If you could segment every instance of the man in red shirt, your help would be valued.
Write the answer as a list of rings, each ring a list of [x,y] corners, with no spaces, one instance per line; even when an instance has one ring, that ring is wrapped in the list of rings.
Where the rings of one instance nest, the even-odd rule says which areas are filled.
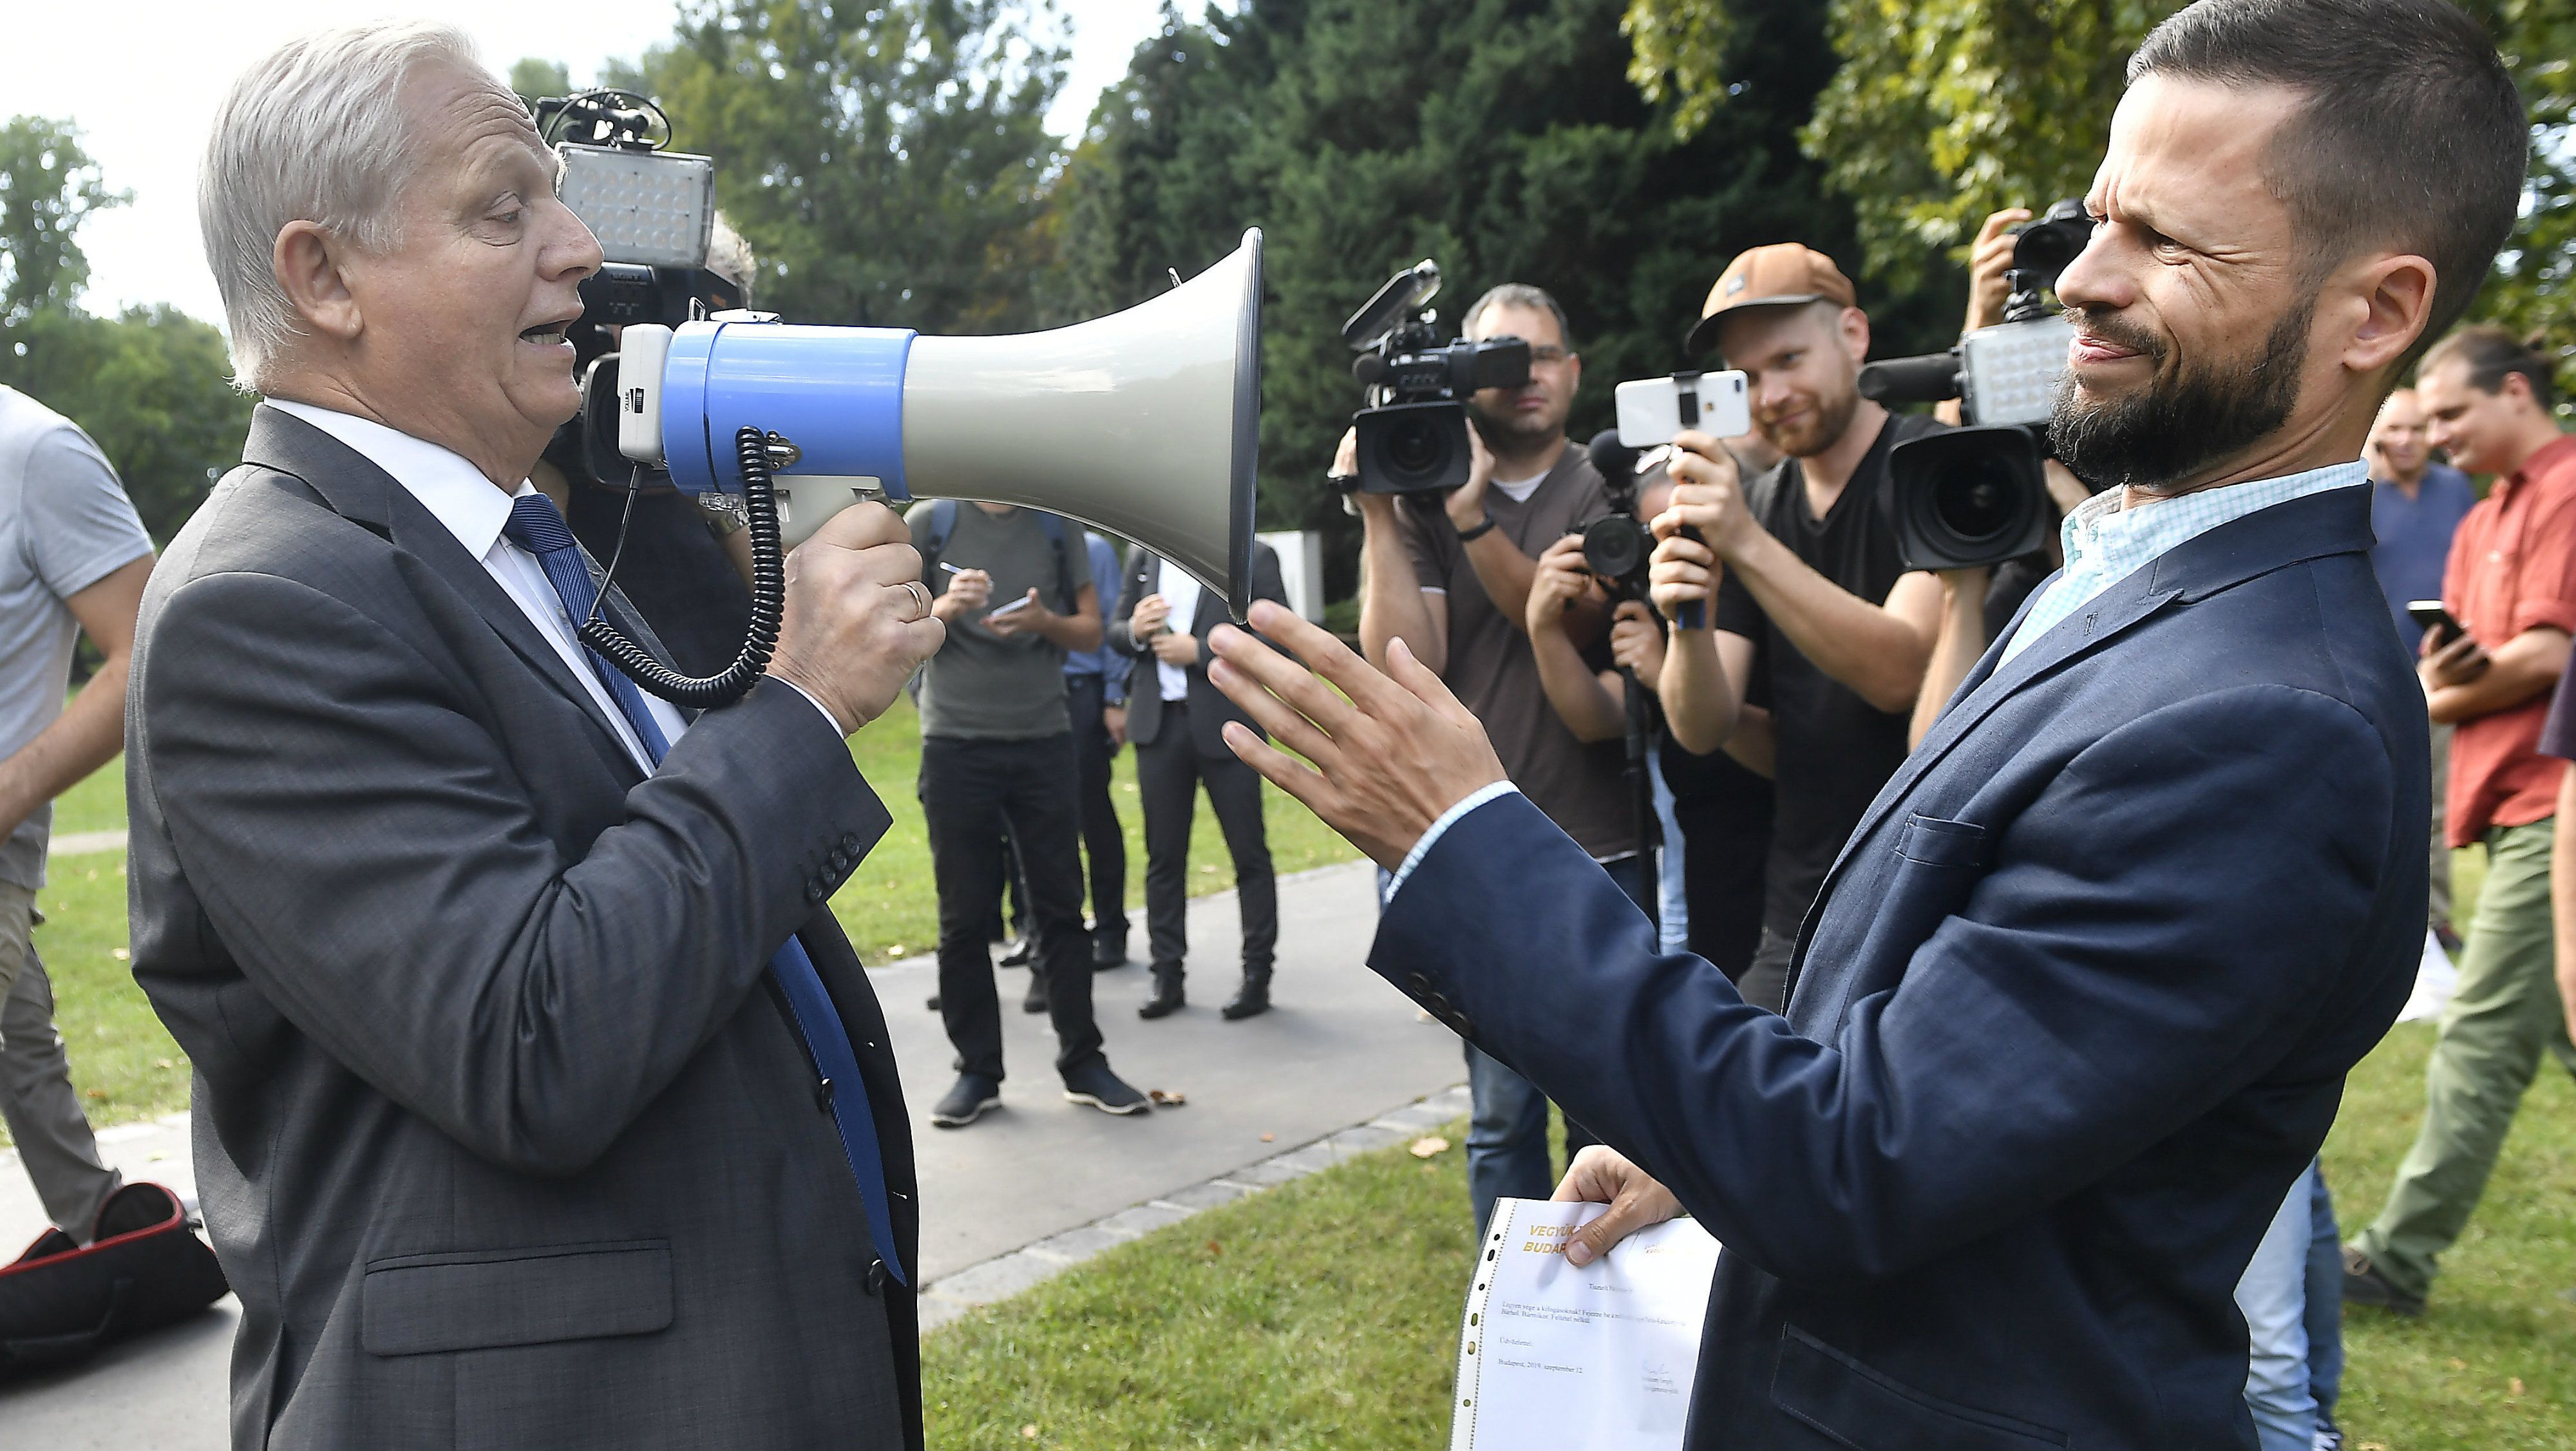
[[[2484,842],[2490,866],[2427,1073],[2427,1115],[2378,1219],[2346,1248],[2345,1299],[2419,1314],[2441,1254],[2465,1228],[2544,1050],[2576,1072],[2556,982],[2550,889],[2553,822],[2566,762],[2538,751],[2541,730],[2576,633],[2576,440],[2562,435],[2553,417],[2550,365],[2500,328],[2471,326],[2441,341],[2422,360],[2418,388],[2437,445],[2461,468],[2496,476],[2491,491],[2462,521],[2453,538],[2444,581],[2445,605],[2467,633],[2449,642],[2429,632],[2420,669],[2432,722],[2455,725],[2447,792],[2448,838],[2453,848]]]

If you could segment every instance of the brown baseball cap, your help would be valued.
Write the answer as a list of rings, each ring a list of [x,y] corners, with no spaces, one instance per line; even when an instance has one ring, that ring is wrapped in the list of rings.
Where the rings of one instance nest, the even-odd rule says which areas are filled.
[[[1723,316],[1739,309],[1830,301],[1845,307],[1856,305],[1854,287],[1828,256],[1796,242],[1759,246],[1743,252],[1730,263],[1707,295],[1702,318],[1689,332],[1684,346],[1694,356],[1713,350]]]

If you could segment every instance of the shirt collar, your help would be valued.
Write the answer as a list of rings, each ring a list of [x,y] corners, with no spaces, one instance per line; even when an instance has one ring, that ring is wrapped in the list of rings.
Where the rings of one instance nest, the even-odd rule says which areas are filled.
[[[2107,490],[2090,498],[2064,519],[2061,538],[2068,574],[2120,574],[2217,526],[2270,506],[2331,489],[2367,483],[2367,465],[2356,460],[2282,476],[2244,482],[2126,505],[2122,491]]]
[[[2576,436],[2563,435],[2535,452],[2517,468],[2497,481],[2498,487],[2509,490],[2564,465],[2571,450],[2576,452]]]
[[[317,427],[377,465],[413,495],[477,559],[485,558],[499,538],[510,515],[512,496],[495,487],[477,468],[451,449],[416,438],[369,419],[306,403],[270,398],[266,404]],[[514,493],[529,492],[533,486],[524,481]]]

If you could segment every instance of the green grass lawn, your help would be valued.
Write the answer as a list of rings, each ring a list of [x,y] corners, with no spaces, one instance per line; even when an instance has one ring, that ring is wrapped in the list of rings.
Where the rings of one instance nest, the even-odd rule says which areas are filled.
[[[103,1125],[184,1109],[189,1085],[185,1061],[135,987],[127,963],[125,856],[115,851],[56,859],[38,901],[47,919],[36,942],[56,985],[59,1026],[69,1045],[76,1083],[95,1123]],[[924,823],[914,787],[919,755],[919,725],[909,698],[899,696],[887,715],[860,732],[851,743],[854,760],[892,813],[893,827],[833,899],[834,912],[871,966],[930,949],[936,940],[937,908]],[[1283,874],[1352,858],[1357,852],[1292,798],[1265,785],[1265,817],[1275,868]],[[125,825],[121,757],[58,800],[54,830],[60,835]],[[1129,856],[1127,895],[1131,909],[1142,908],[1144,854],[1133,750],[1122,750],[1115,761],[1113,791],[1124,824]],[[1191,843],[1191,893],[1202,895],[1232,887],[1233,869],[1212,816],[1203,810]],[[1142,949],[1141,912],[1134,914],[1135,948]]]
[[[1394,1148],[1167,1228],[933,1334],[923,1350],[930,1445],[960,1448],[1433,1447],[1442,1443],[1470,1248],[1461,1151],[1420,1163]],[[2426,1451],[2463,1447],[2502,1451],[2576,1446],[2576,1305],[2558,1297],[2576,1275],[2576,1087],[2550,1068],[2524,1107],[2477,1220],[2448,1258],[2426,1317],[2414,1322],[2356,1309],[2346,1323],[2348,1362],[2339,1416],[2354,1451]],[[2348,1230],[2370,1217],[2421,1116],[2421,1074],[2431,1027],[2405,1025],[2357,1068],[2324,1161]]]

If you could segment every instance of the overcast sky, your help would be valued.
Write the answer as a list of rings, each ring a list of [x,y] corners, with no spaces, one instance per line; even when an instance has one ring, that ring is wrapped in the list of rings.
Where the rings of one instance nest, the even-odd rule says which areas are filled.
[[[328,12],[307,0],[71,0],[67,3],[10,5],[8,78],[0,87],[0,117],[30,113],[74,122],[111,188],[131,191],[132,204],[98,214],[78,234],[93,271],[84,306],[103,315],[131,304],[168,302],[220,326],[221,306],[202,256],[195,210],[195,176],[209,120],[225,86],[249,62]],[[469,31],[496,72],[529,55],[563,61],[575,85],[588,83],[606,58],[632,58],[673,31],[671,0],[611,0],[607,3],[532,4],[525,0],[420,0],[382,13],[447,18]],[[1059,136],[1081,127],[1100,91],[1120,78],[1135,45],[1155,28],[1159,0],[1058,0],[1071,34],[1072,59],[1066,85],[1048,121]]]

